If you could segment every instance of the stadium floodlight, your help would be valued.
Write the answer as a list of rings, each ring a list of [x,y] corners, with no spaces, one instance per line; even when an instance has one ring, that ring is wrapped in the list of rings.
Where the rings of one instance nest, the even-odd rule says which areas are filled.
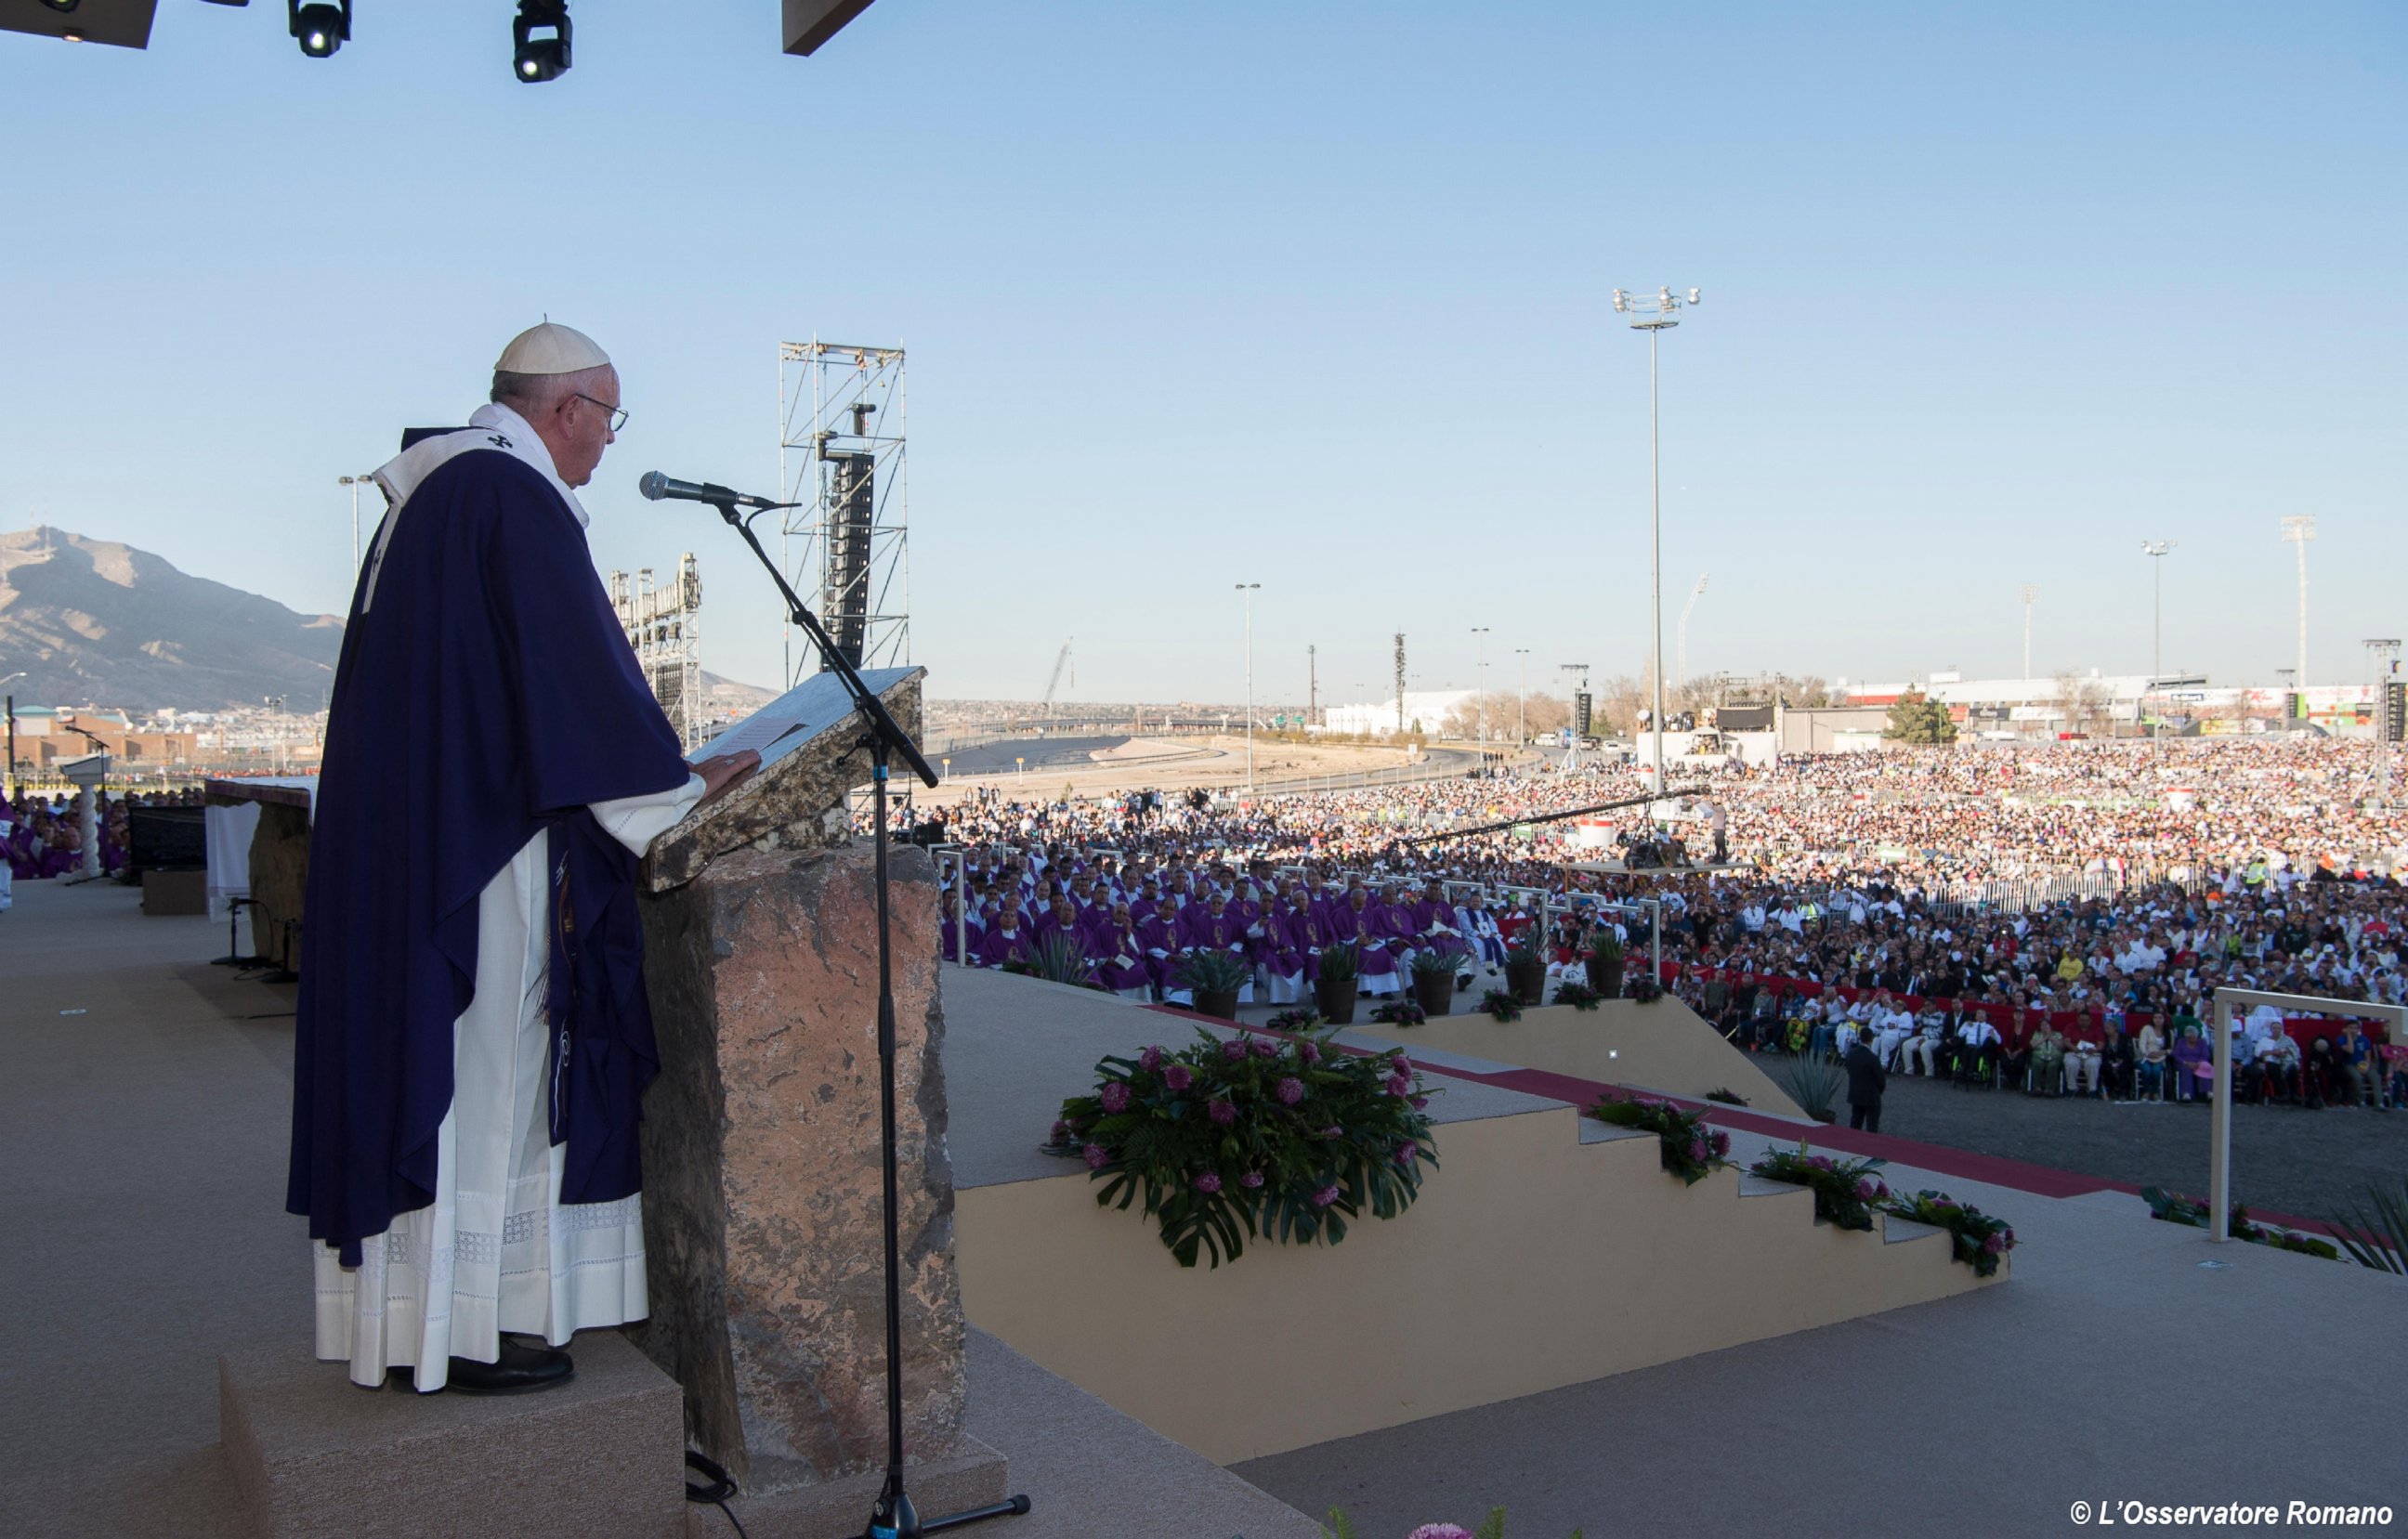
[[[2175,548],[2175,542],[2164,540],[2145,540],[2142,542],[2143,553],[2152,559],[2153,579],[2153,669],[2144,696],[2156,692],[2163,677],[2162,661],[2162,558]],[[2158,735],[2158,725],[2153,723],[2151,733],[2153,740]]]
[[[1679,325],[1679,312],[1685,303],[1696,303],[1697,290],[1690,289],[1685,302],[1667,285],[1660,286],[1654,310],[1631,311],[1621,290],[1617,290],[1617,311],[1630,314],[1630,328],[1647,332],[1650,345],[1651,449],[1651,601],[1653,634],[1651,663],[1653,705],[1650,718],[1653,742],[1654,788],[1660,798],[1664,786],[1663,738],[1666,719],[1663,690],[1660,511],[1660,420],[1658,380],[1658,338],[1661,332]],[[1656,813],[1653,803],[1648,812],[1652,824]]]

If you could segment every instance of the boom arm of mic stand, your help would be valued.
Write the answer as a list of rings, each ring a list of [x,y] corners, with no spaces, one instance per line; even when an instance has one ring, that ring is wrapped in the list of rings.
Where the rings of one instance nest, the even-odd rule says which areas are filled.
[[[857,670],[802,602],[732,502],[712,503],[725,521],[740,534],[770,576],[787,604],[790,620],[809,636],[831,671],[837,674],[872,733],[900,756],[911,772],[932,790],[939,784],[939,777],[875,693],[869,691]]]

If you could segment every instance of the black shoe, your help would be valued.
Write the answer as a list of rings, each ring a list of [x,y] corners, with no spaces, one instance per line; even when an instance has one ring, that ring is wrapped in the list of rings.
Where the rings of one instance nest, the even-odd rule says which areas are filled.
[[[558,1387],[568,1383],[574,1375],[574,1363],[566,1351],[538,1345],[525,1345],[506,1335],[499,1338],[497,1360],[490,1364],[454,1356],[450,1361],[447,1388],[463,1393],[491,1395],[526,1393]]]

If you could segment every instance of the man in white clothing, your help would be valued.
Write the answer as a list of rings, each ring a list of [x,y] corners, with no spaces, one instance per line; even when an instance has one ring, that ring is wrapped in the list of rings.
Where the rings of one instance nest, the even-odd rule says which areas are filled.
[[[758,763],[749,753],[691,766],[636,665],[593,566],[577,497],[624,419],[617,372],[589,337],[547,322],[512,340],[468,429],[422,437],[375,476],[391,505],[356,588],[333,694],[304,913],[308,944],[296,1024],[294,1140],[287,1208],[308,1217],[316,1270],[316,1350],[368,1387],[408,1368],[417,1389],[509,1393],[565,1382],[572,1332],[641,1318],[648,1311],[635,1128],[642,1090],[658,1066],[641,978],[634,865],[654,837]]]

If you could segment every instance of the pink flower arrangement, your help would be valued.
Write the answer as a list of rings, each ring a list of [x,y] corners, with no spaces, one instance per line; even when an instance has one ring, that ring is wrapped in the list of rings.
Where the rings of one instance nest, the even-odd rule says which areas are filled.
[[[1398,1147],[1395,1157],[1398,1163],[1405,1165],[1411,1165],[1418,1153],[1418,1145],[1416,1141],[1407,1139]]]
[[[1153,1046],[1144,1049],[1140,1058],[1140,1065],[1146,1072],[1159,1072],[1162,1066],[1164,1051],[1160,1046]]]
[[[1398,1096],[1409,1095],[1413,1085],[1410,1077],[1400,1074],[1390,1077],[1385,1084],[1389,1094]]]
[[[1100,1169],[1110,1161],[1110,1154],[1102,1146],[1092,1143],[1085,1145],[1083,1154],[1086,1164],[1092,1170]]]
[[[1193,1072],[1184,1065],[1173,1063],[1164,1071],[1165,1087],[1173,1093],[1183,1092],[1191,1087],[1194,1081]]]
[[[1216,1097],[1207,1103],[1208,1113],[1211,1119],[1215,1125],[1226,1127],[1236,1123],[1239,1114],[1234,1103]]]
[[[1231,1062],[1237,1062],[1245,1059],[1249,1052],[1248,1044],[1242,1039],[1231,1039],[1223,1043],[1222,1051],[1224,1058]]]
[[[1257,1190],[1265,1186],[1266,1178],[1260,1171],[1249,1171],[1241,1176],[1240,1185],[1246,1190]]]
[[[1423,1525],[1414,1530],[1408,1539],[1475,1539],[1471,1532],[1455,1524],[1441,1522]]]
[[[1218,1174],[1208,1171],[1198,1176],[1195,1180],[1194,1184],[1197,1190],[1209,1195],[1219,1192],[1222,1188],[1222,1180]]]
[[[1267,1060],[1277,1058],[1282,1050],[1280,1045],[1268,1039],[1256,1039],[1250,1046],[1254,1057]]]
[[[1311,1201],[1315,1207],[1326,1207],[1335,1204],[1341,1195],[1341,1189],[1334,1184],[1316,1190],[1312,1195]]]
[[[1306,1088],[1300,1078],[1291,1076],[1283,1077],[1276,1086],[1275,1094],[1283,1104],[1291,1106],[1295,1105],[1305,1097]]]
[[[1130,1092],[1125,1082],[1114,1080],[1106,1083],[1100,1091],[1098,1099],[1105,1111],[1115,1114],[1125,1111],[1130,1103]]]
[[[1297,1049],[1300,1060],[1308,1065],[1316,1064],[1321,1062],[1321,1053],[1317,1045],[1308,1040],[1297,1043]]]

